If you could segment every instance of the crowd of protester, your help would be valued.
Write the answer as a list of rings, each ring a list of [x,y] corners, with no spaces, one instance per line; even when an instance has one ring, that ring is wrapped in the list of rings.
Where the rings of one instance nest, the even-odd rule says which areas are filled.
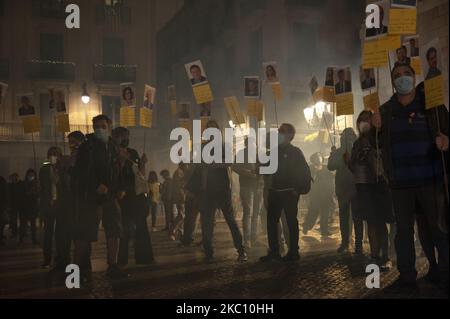
[[[105,231],[108,271],[110,278],[127,278],[126,266],[129,262],[129,245],[133,243],[135,264],[148,265],[154,261],[151,233],[157,231],[158,216],[164,217],[164,231],[170,241],[178,242],[180,249],[193,245],[196,226],[200,224],[203,250],[208,261],[214,261],[213,235],[218,211],[222,213],[230,232],[240,263],[248,260],[247,252],[255,247],[268,247],[268,254],[260,258],[261,262],[294,262],[300,260],[299,233],[299,197],[306,196],[302,230],[305,236],[318,224],[321,238],[331,237],[330,225],[337,205],[339,218],[340,243],[337,253],[344,254],[352,251],[357,255],[364,255],[364,229],[366,229],[370,250],[370,263],[378,264],[383,271],[391,270],[394,257],[400,274],[399,283],[407,285],[416,282],[415,223],[418,238],[429,263],[428,280],[448,286],[448,189],[444,188],[448,161],[448,112],[444,106],[426,111],[423,84],[415,85],[414,70],[408,65],[396,65],[391,74],[397,93],[376,112],[362,111],[356,121],[357,133],[350,127],[342,131],[339,147],[333,146],[330,154],[314,153],[307,162],[301,150],[292,144],[296,132],[293,125],[285,123],[279,127],[278,154],[278,169],[273,175],[259,175],[259,164],[248,160],[241,164],[194,164],[180,163],[172,174],[168,169],[146,172],[147,157],[130,148],[130,131],[122,127],[112,128],[111,120],[103,114],[93,118],[94,133],[86,136],[77,131],[67,135],[71,155],[63,155],[59,147],[49,147],[46,161],[38,172],[28,169],[22,181],[16,172],[7,179],[0,177],[0,239],[4,245],[6,225],[10,232],[9,240],[17,238],[20,245],[29,235],[33,244],[38,244],[37,217],[43,222],[43,267],[63,271],[71,261],[80,266],[83,275],[88,278],[92,270],[91,261],[92,242],[97,242],[100,220]],[[238,225],[230,178],[232,171],[239,176],[239,195],[242,212],[242,226]],[[217,121],[209,120],[206,128],[219,128]],[[395,236],[395,257],[389,240]],[[245,155],[251,141],[247,139],[243,151]],[[267,242],[262,241],[267,234]]]

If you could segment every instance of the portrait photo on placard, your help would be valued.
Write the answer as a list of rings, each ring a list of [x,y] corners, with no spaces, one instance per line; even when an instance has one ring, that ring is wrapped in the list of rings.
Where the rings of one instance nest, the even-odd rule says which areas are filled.
[[[181,119],[190,119],[190,103],[184,102],[182,103],[180,103],[180,110],[178,113],[178,118]]]
[[[360,68],[360,78],[361,88],[363,91],[366,90],[375,89],[376,87],[375,69],[373,68],[363,69],[362,65]]]
[[[351,70],[350,66],[343,66],[345,67],[340,67],[336,69],[334,82],[335,92],[336,95],[352,92],[351,71]]]
[[[398,48],[394,50],[389,50],[389,58],[391,69],[397,66],[402,64],[406,64],[410,65],[411,63],[411,59],[408,55],[408,51],[407,46],[402,44],[401,47]]]
[[[175,85],[169,85],[168,88],[168,101],[175,101],[176,99],[176,89]]]
[[[392,7],[405,8],[415,8],[417,5],[417,0],[391,0],[391,3]]]
[[[185,65],[188,77],[192,86],[197,86],[208,82],[208,80],[204,69],[201,61],[197,59],[197,61],[192,62]]]
[[[135,94],[133,86],[130,84],[124,83],[126,84],[121,84],[121,92],[122,106],[125,107],[134,107],[136,106],[135,101]]]
[[[423,72],[425,79],[430,79],[438,75],[442,75],[443,65],[443,61],[441,48],[438,37],[422,46],[420,50],[420,55],[422,67]]]
[[[0,82],[0,106],[2,106],[5,99],[8,87],[8,85],[6,83],[2,82]]]
[[[365,32],[365,36],[366,40],[375,39],[379,37],[387,36],[388,35],[389,23],[389,14],[390,2],[388,1],[380,1],[373,4],[377,5],[379,8],[379,28],[367,28],[366,26]]]
[[[245,97],[250,98],[258,98],[260,95],[260,81],[259,77],[253,76],[249,77],[244,77],[244,88],[245,94],[244,92]]]
[[[211,117],[211,102],[206,102],[208,103],[202,103],[200,106],[200,117]]]
[[[334,68],[336,67],[327,67],[326,71],[325,82],[325,87],[334,87],[334,74],[336,69]]]
[[[33,94],[31,93],[26,93],[22,94],[19,94],[17,97],[18,113],[19,117],[34,115],[36,115],[36,111],[35,107],[33,103]]]
[[[277,66],[277,62],[266,62],[264,63],[263,64],[264,75],[265,77],[265,81],[269,83],[278,83],[279,81],[278,70]]]
[[[404,37],[403,42],[403,47],[404,45],[407,49],[407,56],[411,58],[420,56],[420,52],[419,47],[420,47],[419,36],[417,35],[413,36]]]
[[[54,92],[54,98],[56,110],[57,113],[66,113],[67,110],[66,107],[65,91],[62,89],[56,89]]]
[[[148,85],[145,85],[144,92],[144,100],[143,107],[148,108],[152,110],[154,106],[156,88],[152,87]]]

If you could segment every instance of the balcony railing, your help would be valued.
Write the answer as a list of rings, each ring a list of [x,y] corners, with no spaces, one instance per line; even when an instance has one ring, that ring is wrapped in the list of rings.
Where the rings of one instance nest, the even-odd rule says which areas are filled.
[[[137,66],[129,65],[104,65],[98,64],[94,66],[94,81],[98,83],[112,82],[112,83],[135,82],[136,78]]]
[[[5,59],[0,59],[0,80],[5,80],[9,79],[9,61]]]
[[[41,61],[37,60],[27,61],[27,75],[30,80],[54,80],[67,81],[72,82],[75,78],[75,64],[70,62]]]
[[[15,123],[0,123],[0,141],[8,141],[12,142],[25,141],[32,141],[32,134],[25,134],[24,132],[22,123],[17,122]],[[55,141],[55,135],[57,143],[62,143],[62,133],[55,133],[55,127],[52,125],[47,125],[43,124],[40,128],[40,133],[35,133],[33,137],[35,141],[40,142],[51,142]],[[75,124],[75,125],[70,124],[70,131],[80,131],[86,134],[88,132],[93,132],[92,126],[80,125]]]

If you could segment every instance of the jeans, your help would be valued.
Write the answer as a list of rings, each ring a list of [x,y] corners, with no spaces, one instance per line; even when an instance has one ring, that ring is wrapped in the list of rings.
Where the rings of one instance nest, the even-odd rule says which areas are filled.
[[[332,209],[329,203],[316,202],[309,205],[307,214],[306,214],[303,226],[304,231],[308,231],[312,229],[315,225],[320,216],[320,230],[322,235],[328,235],[329,231],[328,229],[329,223],[330,214]]]
[[[299,196],[290,191],[284,192],[280,192],[270,191],[268,199],[268,206],[267,227],[270,253],[276,255],[280,255],[279,246],[279,223],[283,209],[284,211],[289,231],[289,254],[298,254],[299,248],[298,242],[299,240],[299,230],[297,217]]]
[[[255,243],[257,239],[258,233],[258,220],[261,212],[262,200],[262,190],[257,188],[241,187],[240,191],[240,195],[243,211],[243,228],[244,242],[248,242]]]
[[[415,214],[421,210],[427,220],[432,235],[432,239],[438,252],[438,265],[442,281],[448,283],[449,267],[448,259],[449,257],[449,237],[438,227],[438,221],[448,213],[448,209],[445,197],[445,191],[443,185],[437,184],[432,184],[414,188],[402,189],[393,189],[392,191],[397,230],[395,240],[395,244],[397,256],[397,267],[400,273],[400,277],[409,280],[415,280],[417,275],[415,267],[416,256],[415,253],[414,230]]]
[[[164,201],[163,203],[164,207],[165,217],[165,228],[169,231],[174,221],[174,216],[173,203],[170,201]]]
[[[156,203],[152,201],[150,201],[150,207],[151,221],[151,225],[152,227],[156,227],[157,214],[158,210],[158,203]]]
[[[350,218],[352,203],[352,201],[342,200],[338,200],[339,210],[339,215],[341,238],[341,246],[349,246],[351,233],[350,226]],[[357,218],[352,213],[352,217],[355,235],[355,246],[362,245],[363,237],[363,230],[364,228],[362,219]]]
[[[207,256],[213,256],[213,237],[215,214],[217,208],[221,210],[232,235],[234,245],[238,252],[243,252],[244,250],[242,236],[235,218],[232,204],[231,191],[227,191],[220,194],[203,194],[200,203],[200,208],[203,244],[204,249]]]

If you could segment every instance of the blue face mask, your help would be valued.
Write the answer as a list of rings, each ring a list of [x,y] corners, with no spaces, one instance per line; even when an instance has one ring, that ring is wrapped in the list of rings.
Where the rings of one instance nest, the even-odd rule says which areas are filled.
[[[402,95],[406,95],[412,92],[414,88],[414,78],[410,76],[400,76],[400,77],[394,80],[394,85],[396,90],[398,94]]]
[[[107,143],[109,140],[109,134],[108,130],[104,129],[95,129],[94,133],[96,138],[100,140],[105,143]]]

